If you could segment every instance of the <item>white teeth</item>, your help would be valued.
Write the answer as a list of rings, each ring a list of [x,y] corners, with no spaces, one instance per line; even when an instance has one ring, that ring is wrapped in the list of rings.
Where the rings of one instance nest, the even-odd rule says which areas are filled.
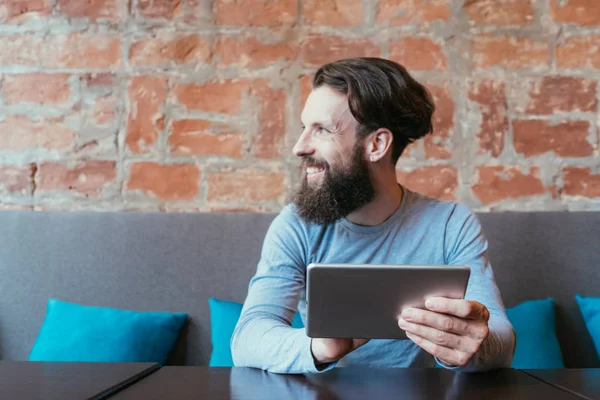
[[[309,167],[306,169],[307,173],[308,174],[312,174],[320,172],[324,170],[323,168],[317,167]]]

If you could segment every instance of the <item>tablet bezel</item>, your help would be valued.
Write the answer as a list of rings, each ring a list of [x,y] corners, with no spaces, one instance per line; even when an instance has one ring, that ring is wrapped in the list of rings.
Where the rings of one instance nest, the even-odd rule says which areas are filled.
[[[312,263],[307,266],[306,321],[306,332],[309,337],[317,338],[392,339],[407,339],[406,335],[396,322],[405,307],[424,308],[426,298],[436,296],[463,299],[466,292],[470,275],[470,268],[465,265],[356,264],[336,263]]]

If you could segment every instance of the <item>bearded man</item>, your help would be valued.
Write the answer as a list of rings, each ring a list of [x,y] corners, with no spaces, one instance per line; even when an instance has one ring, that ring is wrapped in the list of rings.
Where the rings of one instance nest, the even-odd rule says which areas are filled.
[[[302,115],[302,132],[293,150],[295,155],[301,158],[305,176],[293,202],[285,207],[273,221],[266,235],[258,267],[250,282],[246,299],[231,341],[232,357],[236,366],[248,366],[278,373],[301,373],[326,371],[338,366],[409,367],[440,367],[464,371],[481,371],[511,366],[516,340],[514,330],[507,317],[488,256],[488,243],[473,211],[455,202],[437,200],[407,189],[396,182],[395,164],[408,145],[432,132],[432,116],[436,107],[426,88],[415,80],[401,64],[378,58],[352,58],[325,64],[316,73]],[[398,328],[406,332],[408,340],[309,338],[303,330],[290,326],[297,310],[306,321],[306,267],[311,263],[468,265],[471,273],[464,299],[429,298],[424,309],[409,308],[404,310],[398,320]]]

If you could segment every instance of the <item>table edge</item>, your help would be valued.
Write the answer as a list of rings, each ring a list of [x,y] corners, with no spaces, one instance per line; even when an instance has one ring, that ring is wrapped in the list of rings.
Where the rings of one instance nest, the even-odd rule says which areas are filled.
[[[151,375],[160,369],[162,365],[156,363],[139,372],[131,377],[112,386],[100,392],[89,398],[89,400],[104,400],[109,398],[124,390],[125,389]]]

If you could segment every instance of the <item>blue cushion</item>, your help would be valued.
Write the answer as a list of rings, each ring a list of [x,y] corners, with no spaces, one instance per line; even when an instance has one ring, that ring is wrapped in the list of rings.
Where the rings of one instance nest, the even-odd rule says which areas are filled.
[[[600,297],[587,297],[576,295],[575,297],[587,328],[592,338],[599,356],[600,356]]]
[[[182,327],[187,318],[186,313],[153,312],[140,312],[80,305],[51,298],[47,304],[47,313],[36,341],[29,356],[29,361],[116,362],[152,362],[165,363],[178,338]]]
[[[532,300],[524,302],[506,310],[508,318],[513,325],[517,335],[516,348],[512,364],[512,368],[523,369],[541,369],[564,368],[561,350],[556,334],[555,323],[554,301],[551,297],[546,299]]]
[[[211,329],[212,351],[209,366],[217,367],[232,367],[233,363],[230,345],[230,341],[242,310],[243,304],[236,302],[209,298],[209,303],[211,319]],[[297,328],[303,328],[304,326],[299,313],[296,313],[292,322],[292,327]]]

